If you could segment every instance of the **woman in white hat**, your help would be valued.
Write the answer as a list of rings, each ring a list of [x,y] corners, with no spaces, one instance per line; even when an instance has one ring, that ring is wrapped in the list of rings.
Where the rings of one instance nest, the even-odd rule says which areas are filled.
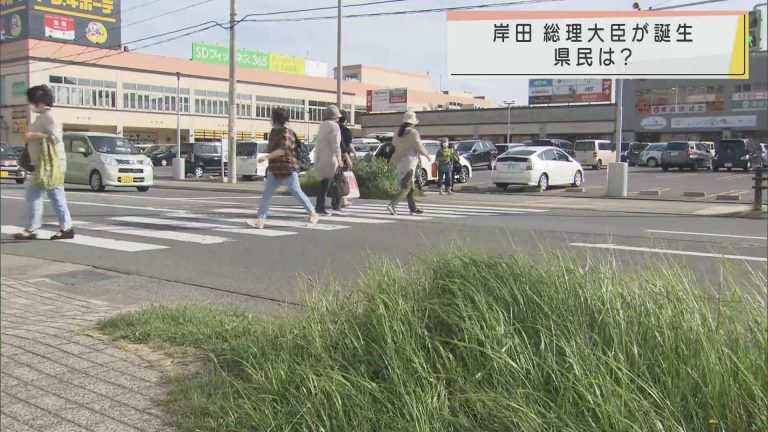
[[[333,179],[338,168],[342,164],[341,155],[341,133],[338,120],[341,116],[339,109],[334,105],[328,105],[324,112],[324,121],[320,124],[316,138],[315,161],[315,171],[321,181],[320,188],[316,201],[315,210],[318,215],[329,215],[325,207],[325,200],[332,184]],[[335,196],[332,200],[332,206],[334,210],[340,210],[340,199]]]
[[[404,114],[403,122],[393,140],[395,150],[390,160],[390,166],[394,168],[400,181],[401,192],[388,204],[387,209],[392,215],[396,215],[396,208],[398,203],[403,199],[407,199],[409,209],[411,214],[420,214],[424,212],[417,207],[413,198],[413,177],[419,162],[420,155],[428,157],[428,153],[422,144],[419,134],[414,127],[419,122],[414,112],[409,111]]]

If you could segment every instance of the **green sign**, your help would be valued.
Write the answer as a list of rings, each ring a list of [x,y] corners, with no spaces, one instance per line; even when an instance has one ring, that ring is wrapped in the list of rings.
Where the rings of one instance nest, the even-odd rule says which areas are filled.
[[[221,46],[198,43],[193,43],[192,52],[192,61],[220,64],[229,64],[229,48]],[[237,51],[237,67],[252,68],[264,70],[269,70],[270,61],[269,60],[269,53],[242,49]]]
[[[24,96],[26,95],[27,87],[26,82],[22,81],[16,81],[18,82],[13,82],[11,86],[12,88],[12,96]]]

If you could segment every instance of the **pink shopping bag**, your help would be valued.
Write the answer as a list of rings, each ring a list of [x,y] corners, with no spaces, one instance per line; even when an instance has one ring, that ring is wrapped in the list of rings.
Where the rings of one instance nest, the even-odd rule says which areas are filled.
[[[349,171],[345,171],[344,175],[349,185],[349,193],[346,198],[352,199],[356,199],[360,197],[360,193],[357,181],[355,177],[353,172]]]

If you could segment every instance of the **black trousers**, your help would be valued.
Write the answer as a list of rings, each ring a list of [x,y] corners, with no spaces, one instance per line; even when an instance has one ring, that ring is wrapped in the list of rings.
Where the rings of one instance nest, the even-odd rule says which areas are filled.
[[[321,213],[326,211],[326,197],[331,188],[333,182],[333,178],[329,179],[322,179],[320,183],[320,190],[317,197],[316,201],[315,212]],[[336,196],[331,196],[331,205],[333,210],[340,211],[341,209],[341,198]]]

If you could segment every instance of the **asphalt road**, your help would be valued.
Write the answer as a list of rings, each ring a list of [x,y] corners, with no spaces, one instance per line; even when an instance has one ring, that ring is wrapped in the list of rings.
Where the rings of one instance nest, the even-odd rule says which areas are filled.
[[[390,218],[381,202],[356,200],[352,216],[326,218],[313,230],[302,223],[302,212],[291,198],[276,198],[273,211],[279,211],[265,231],[246,229],[241,220],[252,217],[260,197],[242,194],[153,189],[147,193],[124,190],[96,194],[79,187],[68,190],[68,200],[79,234],[74,242],[14,241],[7,235],[22,226],[24,207],[22,187],[3,184],[1,190],[2,253],[78,264],[192,286],[206,295],[241,296],[278,302],[301,303],[309,289],[326,287],[335,280],[347,284],[366,272],[375,257],[395,258],[405,264],[429,251],[460,245],[479,251],[504,254],[523,253],[542,266],[557,265],[557,254],[570,255],[585,265],[588,261],[609,263],[624,271],[655,271],[661,262],[670,261],[690,267],[702,287],[716,288],[726,267],[737,273],[737,278],[747,291],[765,286],[768,228],[764,220],[664,215],[645,215],[574,210],[538,209],[515,209],[494,204],[452,205],[448,196],[439,204],[423,205],[427,213],[420,219],[407,215]],[[135,296],[140,298],[143,290],[155,297],[161,286],[135,287]],[[100,294],[106,299],[124,293],[110,292],[108,287]],[[54,222],[50,208],[46,205],[46,222]]]

